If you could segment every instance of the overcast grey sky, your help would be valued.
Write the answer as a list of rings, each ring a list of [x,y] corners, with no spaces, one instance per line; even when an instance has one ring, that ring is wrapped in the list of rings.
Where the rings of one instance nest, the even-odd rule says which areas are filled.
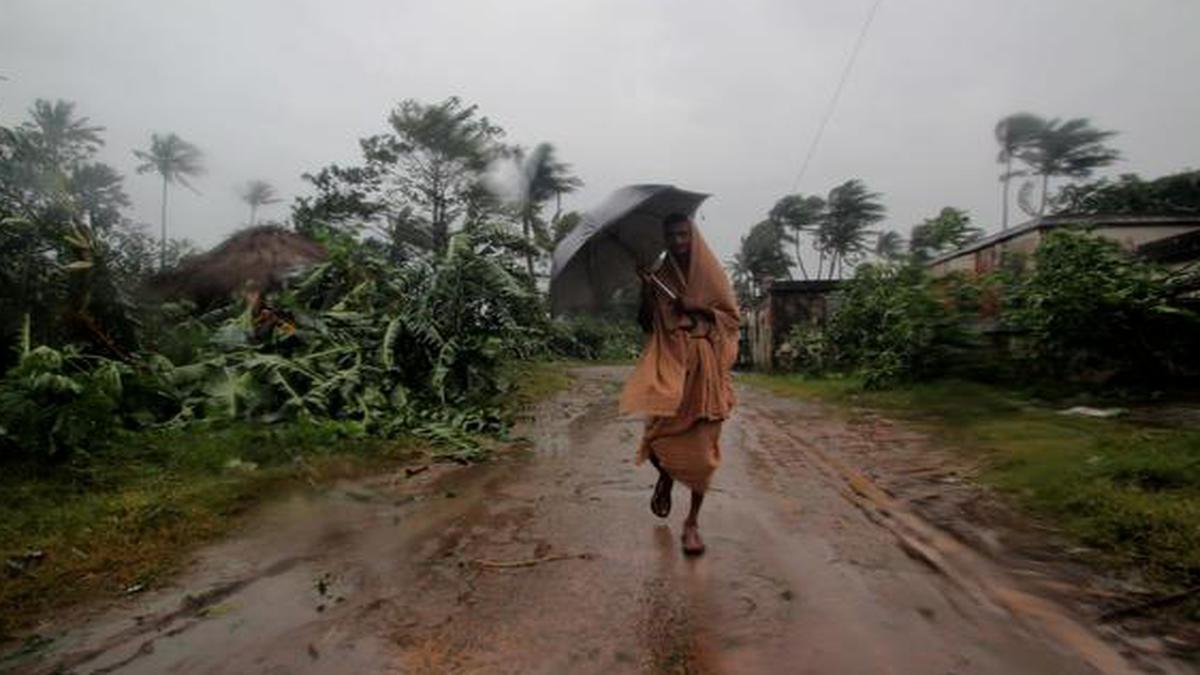
[[[136,219],[157,223],[158,195],[155,178],[135,175],[131,148],[146,146],[151,131],[174,131],[205,150],[209,172],[196,183],[202,194],[172,193],[171,232],[208,246],[235,229],[248,217],[234,190],[248,178],[268,179],[290,200],[305,191],[300,173],[357,158],[356,138],[383,130],[388,109],[406,96],[432,102],[457,94],[507,129],[509,141],[527,145],[550,140],[588,185],[567,206],[584,209],[624,183],[663,181],[714,194],[701,219],[721,257],[732,254],[739,236],[795,184],[799,167],[871,3],[867,0],[519,0],[458,2],[451,0],[202,0],[0,0],[0,117],[6,124],[19,120],[35,98],[67,98],[108,131],[102,157],[125,172]],[[1026,110],[1049,116],[1083,116],[1121,133],[1114,142],[1126,159],[1110,171],[1155,175],[1200,165],[1199,3],[1195,0],[884,0],[841,100],[799,191],[820,193],[853,176],[884,194],[890,228],[902,231],[946,205],[962,206],[991,231],[1000,211],[993,123],[1007,113]],[[266,209],[265,217],[285,217],[286,203]]]

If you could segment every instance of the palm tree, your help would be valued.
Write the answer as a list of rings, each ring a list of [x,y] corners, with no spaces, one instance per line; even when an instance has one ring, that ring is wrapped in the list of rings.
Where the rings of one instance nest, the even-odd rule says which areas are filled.
[[[52,102],[39,98],[29,110],[31,121],[24,123],[23,128],[32,134],[45,159],[56,169],[63,170],[66,164],[78,162],[93,154],[103,143],[100,133],[104,131],[104,127],[89,125],[89,117],[75,117],[75,103],[62,100]]]
[[[273,185],[266,181],[260,180],[250,180],[242,189],[240,193],[241,199],[250,206],[250,212],[249,225],[253,226],[256,221],[256,214],[259,207],[281,202]]]
[[[940,210],[937,216],[927,219],[912,228],[909,245],[910,251],[917,260],[927,260],[935,256],[961,248],[981,238],[985,232],[980,228],[972,225],[970,215],[964,210],[948,206]]]
[[[1008,222],[1010,181],[1014,177],[1025,173],[1021,171],[1014,171],[1012,167],[1013,159],[1031,143],[1036,139],[1046,126],[1046,121],[1037,115],[1023,112],[1010,115],[1001,119],[994,128],[994,135],[1001,149],[997,159],[1005,167],[1000,177],[1002,185],[1002,230],[1007,228]]]
[[[1095,129],[1087,118],[1074,118],[1064,122],[1058,119],[1051,120],[1017,156],[1025,162],[1042,178],[1042,191],[1039,216],[1044,214],[1048,198],[1049,180],[1051,176],[1063,176],[1073,178],[1084,178],[1090,176],[1095,169],[1110,165],[1121,157],[1119,152],[1105,145],[1104,141],[1114,136],[1118,132]]]
[[[556,159],[554,146],[549,143],[540,143],[527,155],[519,149],[514,153],[520,174],[520,190],[518,198],[524,237],[532,245],[526,255],[527,270],[532,278],[534,274],[533,245],[539,243],[545,247],[552,240],[540,218],[541,207],[553,197],[557,201],[555,220],[561,215],[561,195],[575,191],[583,185],[582,180],[570,174],[570,165]]]
[[[166,258],[167,204],[167,190],[169,184],[177,183],[195,191],[187,179],[203,174],[204,170],[202,163],[203,153],[195,146],[173,133],[164,135],[152,134],[151,143],[149,150],[134,150],[134,155],[143,162],[136,169],[138,174],[157,173],[162,179],[160,256],[160,268],[165,267]]]
[[[877,233],[873,254],[884,260],[896,260],[901,257],[904,245],[903,238],[897,231],[888,230]]]
[[[782,197],[772,208],[769,214],[770,219],[791,232],[791,238],[795,248],[795,259],[804,278],[808,280],[809,276],[803,262],[800,247],[803,234],[812,233],[822,220],[825,214],[825,200],[818,196],[805,196],[798,194]]]
[[[878,200],[881,195],[868,190],[861,180],[851,179],[831,190],[826,201],[826,214],[817,230],[817,247],[821,255],[822,266],[826,254],[830,255],[829,276],[830,280],[841,273],[843,263],[848,260],[852,261],[869,250],[868,240],[871,235],[870,226],[885,218],[885,208]],[[818,279],[822,275],[819,268]]]

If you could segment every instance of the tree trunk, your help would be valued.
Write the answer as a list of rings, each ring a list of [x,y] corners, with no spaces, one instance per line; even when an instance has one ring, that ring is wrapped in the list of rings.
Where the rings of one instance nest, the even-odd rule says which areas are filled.
[[[531,213],[527,206],[523,221],[523,227],[525,240],[531,249],[533,245],[532,235]],[[532,250],[527,250],[525,255],[528,273],[531,279],[536,279],[534,272],[533,255]]]
[[[825,256],[823,251],[818,251],[819,255],[818,264],[818,268],[816,276],[817,280],[821,280],[823,274],[824,260]]]
[[[252,226],[255,224],[256,218],[256,211],[257,205],[251,202],[250,209],[251,207],[250,214],[249,225]]]
[[[163,178],[161,204],[161,218],[160,223],[161,227],[160,244],[160,271],[165,269],[166,255],[166,248],[167,226],[166,222],[167,214],[167,191],[168,185],[166,176],[164,174]]]
[[[1009,214],[1009,200],[1011,176],[1011,171],[1012,157],[1009,152],[1005,167],[1005,171],[1002,182],[1002,231],[1007,229]]]
[[[801,237],[801,232],[797,230],[795,244],[796,256],[796,260],[804,280],[808,280],[809,278],[801,256],[801,247],[800,243]]]
[[[1043,181],[1041,199],[1041,204],[1039,210],[1039,217],[1043,216],[1045,212],[1047,202],[1047,198],[1049,174],[1047,173],[1043,173]]]

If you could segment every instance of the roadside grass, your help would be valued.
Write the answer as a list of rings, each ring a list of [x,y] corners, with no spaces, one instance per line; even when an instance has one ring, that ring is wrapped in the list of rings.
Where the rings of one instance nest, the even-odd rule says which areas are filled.
[[[523,410],[542,400],[553,396],[569,388],[574,379],[568,371],[572,368],[596,363],[570,360],[550,360],[546,361],[517,361],[506,364],[503,373],[513,384],[512,399],[508,402],[513,410]]]
[[[361,476],[434,455],[426,440],[364,438],[336,421],[274,425],[211,424],[180,430],[155,430],[124,434],[115,442],[56,464],[0,464],[0,607],[0,646],[50,613],[90,599],[113,598],[151,587],[178,571],[191,551],[236,527],[252,507],[286,490],[324,485],[340,479]],[[525,362],[512,365],[514,387],[504,407],[514,412],[565,389],[572,379],[560,363]]]
[[[977,383],[949,380],[916,384],[885,391],[866,391],[855,378],[743,375],[741,381],[761,386],[781,395],[817,399],[838,405],[876,409],[913,423],[940,438],[954,448],[984,462],[983,481],[1012,496],[1020,504],[1100,554],[1097,562],[1141,574],[1147,581],[1173,588],[1189,588],[1200,584],[1200,430],[1145,425],[1118,419],[1097,419],[1063,415],[1014,391]],[[1200,606],[1192,605],[1190,612],[1200,619]]]

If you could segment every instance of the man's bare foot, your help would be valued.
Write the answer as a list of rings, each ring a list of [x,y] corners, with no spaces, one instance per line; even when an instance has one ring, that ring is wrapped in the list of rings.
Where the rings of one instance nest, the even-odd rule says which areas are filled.
[[[682,538],[682,545],[684,553],[691,556],[697,556],[703,554],[706,549],[705,545],[699,533],[697,524],[691,524],[685,523],[683,529]]]
[[[654,514],[661,518],[665,518],[669,515],[671,508],[671,495],[673,484],[673,479],[664,471],[660,470],[660,476],[653,492],[651,503],[651,509]]]

